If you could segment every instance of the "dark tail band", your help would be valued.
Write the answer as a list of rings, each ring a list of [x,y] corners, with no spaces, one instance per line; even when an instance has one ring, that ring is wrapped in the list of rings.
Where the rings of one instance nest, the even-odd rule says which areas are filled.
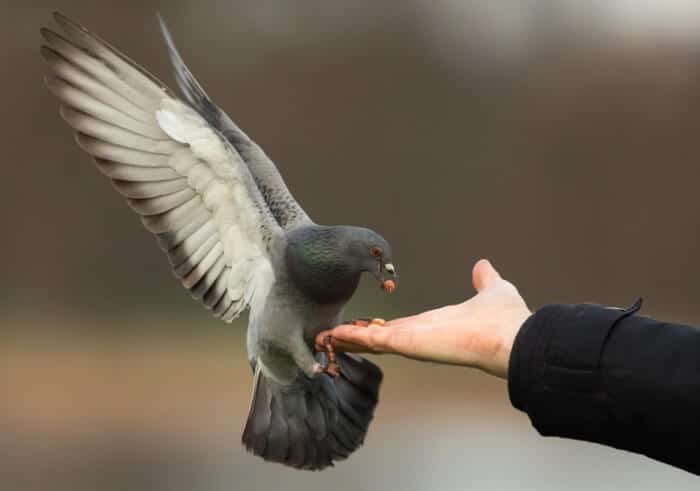
[[[319,470],[347,457],[363,443],[377,403],[382,374],[378,367],[364,358],[348,354],[338,354],[337,357],[342,373],[338,378],[322,375],[311,380],[304,378],[290,386],[283,386],[265,378],[257,369],[250,411],[242,439],[243,443],[248,450],[266,460],[282,463],[300,469]]]

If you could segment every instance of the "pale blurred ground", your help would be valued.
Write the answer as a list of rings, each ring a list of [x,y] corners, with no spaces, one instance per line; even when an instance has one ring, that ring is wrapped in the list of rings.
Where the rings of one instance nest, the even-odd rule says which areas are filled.
[[[644,314],[699,324],[700,212],[697,197],[700,115],[700,3],[691,0],[666,2],[543,0],[496,2],[471,0],[343,1],[338,0],[114,2],[57,0],[32,4],[0,0],[0,56],[4,62],[0,107],[4,162],[0,169],[1,256],[0,341],[0,490],[102,490],[375,489],[620,490],[697,489],[698,481],[688,474],[641,457],[593,445],[538,437],[525,416],[510,408],[504,383],[472,371],[380,358],[387,375],[377,416],[364,447],[334,469],[321,473],[295,472],[248,456],[238,444],[250,393],[250,375],[243,354],[244,322],[227,327],[211,318],[177,286],[153,240],[80,151],[56,113],[57,104],[43,87],[38,28],[51,22],[50,12],[56,8],[75,17],[170,83],[168,67],[153,15],[157,8],[167,17],[186,60],[215,100],[273,156],[298,199],[318,222],[363,224],[377,229],[392,242],[402,282],[390,302],[367,281],[347,314],[389,317],[460,300],[471,294],[468,269],[477,258],[487,256],[519,287],[533,309],[547,302],[595,301],[618,306],[644,295]]]

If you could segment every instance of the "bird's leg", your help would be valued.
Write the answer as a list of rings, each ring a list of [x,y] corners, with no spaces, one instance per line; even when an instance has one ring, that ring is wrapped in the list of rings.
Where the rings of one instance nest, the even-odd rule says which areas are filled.
[[[321,362],[315,363],[314,370],[315,373],[326,373],[334,377],[340,376],[340,368],[336,358],[334,342],[332,334],[332,330],[318,334],[315,340],[315,349],[318,354],[323,356]],[[361,318],[342,322],[342,324],[355,326],[362,329],[366,328],[379,327],[385,325],[386,321],[380,318]],[[345,346],[341,342],[340,347]]]
[[[323,339],[322,347],[327,356],[327,363],[325,364],[324,371],[330,375],[336,378],[340,374],[339,370],[339,366],[336,360],[336,356],[332,342],[332,336],[327,334]]]
[[[292,336],[289,340],[287,348],[295,363],[307,377],[312,378],[320,374],[327,373],[331,374],[328,368],[330,365],[330,356],[328,356],[326,348],[317,344],[316,349],[317,355],[315,356],[314,351],[310,349],[305,340],[300,336]]]
[[[387,322],[383,319],[379,318],[360,318],[352,320],[343,322],[343,324],[347,324],[356,326],[361,327],[371,327],[382,326]]]
[[[336,355],[332,341],[332,336],[329,334],[322,337],[317,337],[315,348],[317,354],[314,360],[313,369],[313,374],[316,375],[326,373],[333,377],[336,377],[340,375],[339,366],[336,359]]]

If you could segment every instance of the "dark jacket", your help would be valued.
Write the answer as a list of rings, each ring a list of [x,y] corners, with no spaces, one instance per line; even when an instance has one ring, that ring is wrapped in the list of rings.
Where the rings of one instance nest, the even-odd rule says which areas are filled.
[[[541,308],[524,323],[516,338],[511,355],[508,380],[510,398],[514,407],[528,413],[534,427],[544,436],[557,436],[595,442],[643,454],[700,475],[700,328],[662,322],[635,314],[641,305],[639,301],[627,310],[614,309],[593,305],[552,305]]]

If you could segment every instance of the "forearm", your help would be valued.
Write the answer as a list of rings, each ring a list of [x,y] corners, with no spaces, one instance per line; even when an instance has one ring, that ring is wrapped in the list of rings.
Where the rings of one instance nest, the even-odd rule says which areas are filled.
[[[509,392],[513,405],[529,414],[535,428],[544,436],[557,436],[591,441],[644,454],[696,473],[700,472],[700,330],[687,326],[663,323],[644,317],[632,315],[638,306],[625,311],[589,305],[564,306],[556,305],[542,308],[526,321],[517,336],[511,354],[509,370]]]

